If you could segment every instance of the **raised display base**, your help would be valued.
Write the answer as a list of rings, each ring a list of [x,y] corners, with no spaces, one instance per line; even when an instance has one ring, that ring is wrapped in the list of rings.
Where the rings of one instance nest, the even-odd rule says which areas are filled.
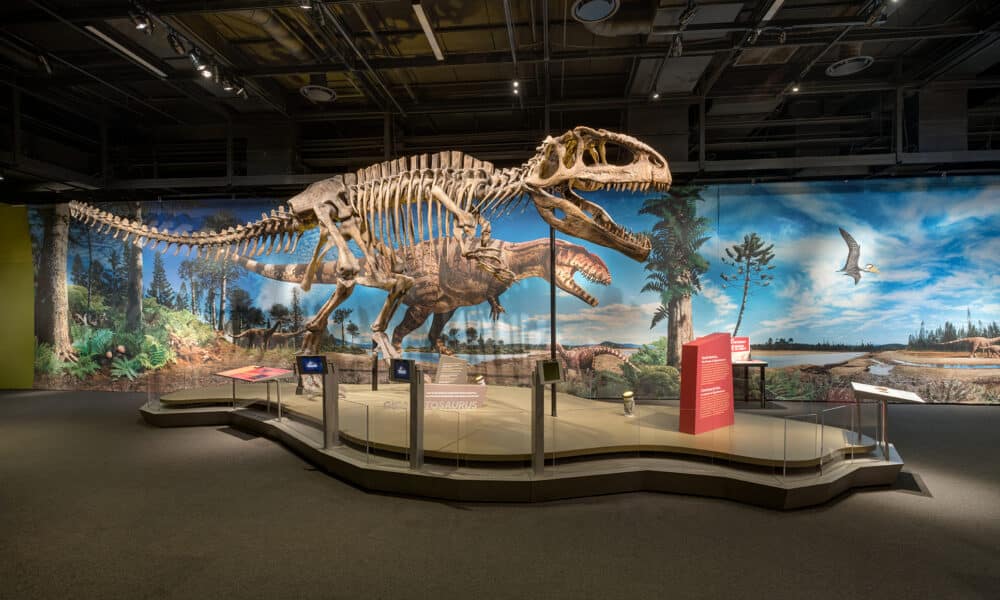
[[[546,467],[543,475],[534,475],[523,466],[529,457],[529,389],[490,386],[487,408],[458,411],[434,410],[425,411],[425,455],[434,461],[418,472],[409,470],[405,462],[407,385],[382,386],[377,393],[362,385],[342,385],[348,400],[341,403],[341,436],[350,444],[323,451],[318,429],[320,402],[307,396],[295,396],[292,384],[282,388],[283,407],[294,417],[278,420],[259,402],[250,408],[232,409],[230,386],[178,392],[164,396],[159,405],[142,408],[145,420],[159,426],[230,425],[277,440],[329,472],[367,489],[461,500],[533,501],[643,490],[683,493],[720,497],[776,508],[793,508],[821,503],[853,487],[892,484],[903,464],[895,450],[884,461],[870,438],[832,427],[823,427],[823,444],[816,444],[816,425],[747,413],[737,413],[735,425],[699,436],[678,433],[679,407],[641,405],[635,418],[624,417],[621,406],[560,394],[558,418],[546,416]],[[238,390],[244,402],[264,399],[264,389],[246,385]],[[566,460],[572,457],[604,455],[603,460]]]

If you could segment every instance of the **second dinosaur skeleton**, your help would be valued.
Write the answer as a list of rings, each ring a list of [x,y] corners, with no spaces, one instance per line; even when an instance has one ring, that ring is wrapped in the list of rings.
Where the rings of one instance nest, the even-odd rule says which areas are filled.
[[[501,281],[478,268],[476,263],[463,258],[456,243],[440,249],[435,241],[424,242],[407,249],[408,274],[414,279],[414,284],[407,292],[402,301],[408,308],[402,321],[393,331],[392,342],[395,349],[401,350],[403,338],[433,317],[428,336],[431,345],[444,355],[453,353],[442,341],[441,336],[445,326],[458,308],[474,306],[487,301],[491,307],[491,318],[495,321],[505,311],[498,298],[516,282],[531,277],[549,278],[549,239],[543,238],[525,242],[509,242],[493,239],[488,246],[498,250],[497,258],[503,268],[513,273],[513,279]],[[573,278],[579,272],[586,280],[603,285],[611,284],[611,275],[602,259],[578,245],[557,239],[555,283],[562,290],[593,306],[598,305],[598,300],[582,288]],[[263,263],[237,254],[233,259],[236,263],[250,271],[274,280],[297,283],[309,265]],[[335,284],[338,280],[332,264],[325,264],[316,272],[314,282],[318,284]],[[366,266],[362,261],[360,274],[364,276]]]
[[[422,241],[457,239],[462,255],[502,281],[513,278],[498,258],[497,249],[490,246],[491,218],[508,215],[528,198],[544,221],[560,232],[619,251],[635,260],[644,260],[650,251],[650,241],[619,226],[601,206],[580,196],[579,191],[668,189],[672,179],[666,160],[651,147],[628,135],[579,126],[558,137],[547,137],[528,161],[517,167],[500,169],[457,151],[401,158],[316,182],[288,201],[289,210],[279,209],[263,215],[259,221],[221,231],[182,234],[158,230],[79,202],[70,202],[71,214],[106,232],[110,230],[141,247],[209,252],[217,257],[237,253],[256,256],[277,251],[293,252],[305,231],[318,228],[319,238],[300,284],[307,291],[330,250],[336,250],[334,271],[338,279],[336,291],[308,322],[302,350],[315,352],[333,310],[350,297],[356,284],[385,290],[389,293],[372,327],[373,339],[386,357],[399,356],[385,332],[393,314],[414,282],[409,275],[403,248],[415,246]],[[353,254],[348,242],[354,242],[361,256]],[[367,264],[366,273],[360,276],[361,259]]]

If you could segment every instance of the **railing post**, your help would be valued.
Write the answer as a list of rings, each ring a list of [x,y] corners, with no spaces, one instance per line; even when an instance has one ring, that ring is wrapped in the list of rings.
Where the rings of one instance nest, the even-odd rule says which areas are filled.
[[[414,365],[410,386],[410,413],[409,417],[410,457],[410,469],[418,469],[422,468],[424,460],[423,437],[424,431],[424,411],[423,376],[422,369],[418,366]]]

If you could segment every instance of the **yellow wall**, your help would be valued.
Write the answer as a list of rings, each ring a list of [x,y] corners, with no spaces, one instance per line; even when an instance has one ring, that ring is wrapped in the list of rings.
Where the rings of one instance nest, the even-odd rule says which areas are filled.
[[[0,345],[0,389],[31,389],[33,381],[34,341],[34,283],[31,248],[26,207],[0,205],[0,333],[3,341]]]

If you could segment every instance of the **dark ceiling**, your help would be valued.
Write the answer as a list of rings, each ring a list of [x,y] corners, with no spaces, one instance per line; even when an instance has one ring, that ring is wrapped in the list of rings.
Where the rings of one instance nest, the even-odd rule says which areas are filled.
[[[130,197],[281,194],[324,176],[401,155],[455,148],[501,164],[523,161],[544,136],[581,124],[627,131],[653,144],[669,159],[678,180],[721,181],[997,172],[1000,164],[1000,140],[994,140],[1000,108],[1000,2],[925,0],[804,0],[627,2],[610,20],[587,25],[572,17],[573,0],[461,0],[293,2],[258,0],[169,0],[134,3],[104,0],[8,0],[0,5],[0,164],[3,201],[23,201],[35,192],[56,191]],[[416,15],[422,11],[440,48],[440,60]],[[194,50],[214,74],[203,78],[188,53]],[[856,73],[834,77],[827,72],[832,67],[869,66]],[[309,100],[303,87],[322,94],[337,93],[332,102]]]

